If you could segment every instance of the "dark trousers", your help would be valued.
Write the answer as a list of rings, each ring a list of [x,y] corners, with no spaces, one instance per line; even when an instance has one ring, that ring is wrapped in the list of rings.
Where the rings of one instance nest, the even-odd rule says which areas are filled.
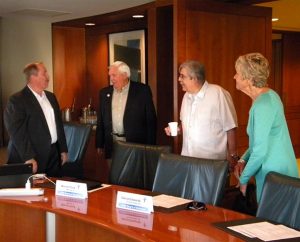
[[[62,176],[61,167],[61,159],[58,147],[56,143],[51,145],[51,149],[49,155],[48,161],[47,163],[45,173],[46,171],[47,176],[52,177],[60,177]]]

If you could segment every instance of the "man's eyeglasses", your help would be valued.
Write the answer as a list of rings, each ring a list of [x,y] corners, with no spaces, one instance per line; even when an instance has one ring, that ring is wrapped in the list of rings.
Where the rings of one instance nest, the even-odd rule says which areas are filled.
[[[195,201],[191,202],[187,205],[187,209],[190,210],[207,210],[207,209],[206,205],[202,202],[198,202]]]
[[[182,75],[184,74],[179,74],[179,76],[177,76],[181,79],[185,79],[190,78],[190,76]]]

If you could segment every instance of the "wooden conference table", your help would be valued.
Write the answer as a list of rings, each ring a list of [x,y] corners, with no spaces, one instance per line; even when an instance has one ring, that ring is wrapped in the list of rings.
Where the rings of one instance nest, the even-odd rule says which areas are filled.
[[[7,198],[0,198],[0,241],[14,241],[21,242],[25,241],[72,242],[116,241],[120,242],[131,241],[165,241],[169,242],[184,241],[189,242],[202,241],[237,242],[242,240],[236,237],[214,227],[211,223],[249,218],[250,216],[221,208],[207,205],[207,211],[200,211],[182,210],[174,212],[155,212],[151,214],[142,214],[116,208],[116,203],[117,191],[123,191],[144,194],[150,192],[118,186],[110,186],[90,193],[87,200],[81,200],[63,197],[55,197],[54,189],[45,189],[45,195],[39,197]]]

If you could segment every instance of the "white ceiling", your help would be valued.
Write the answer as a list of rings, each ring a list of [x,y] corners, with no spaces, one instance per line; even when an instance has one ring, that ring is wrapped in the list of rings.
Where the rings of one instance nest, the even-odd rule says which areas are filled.
[[[27,15],[36,16],[42,16],[51,18],[51,22],[55,22],[91,16],[115,11],[140,5],[151,2],[156,0],[0,0],[0,16],[23,16]],[[265,3],[259,5],[273,8],[273,17],[279,17],[279,22],[273,22],[273,29],[285,30],[300,31],[300,0],[279,0]]]
[[[73,19],[101,14],[120,10],[140,5],[154,1],[155,0],[0,0],[0,16],[4,17],[9,16],[23,16],[27,15],[36,16],[42,16],[51,18],[51,22],[55,22],[60,21]]]

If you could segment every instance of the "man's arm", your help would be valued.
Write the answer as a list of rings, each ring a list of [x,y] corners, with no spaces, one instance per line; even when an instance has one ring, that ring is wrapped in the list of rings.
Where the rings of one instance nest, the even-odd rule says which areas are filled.
[[[101,90],[99,93],[99,108],[97,114],[97,125],[96,130],[95,145],[97,149],[98,154],[102,153],[104,146],[105,135],[104,128],[104,119],[103,115],[104,105],[104,100],[102,100],[102,94]],[[110,96],[106,98],[111,98],[111,96]]]
[[[35,153],[32,148],[31,141],[30,143],[27,127],[27,117],[25,108],[24,104],[27,101],[19,98],[21,97],[12,96],[9,100],[5,109],[4,114],[4,123],[9,135],[10,140],[17,151],[18,155],[23,163],[29,160],[34,159]]]
[[[237,162],[239,158],[237,154],[236,141],[236,128],[232,128],[234,129],[231,129],[226,132],[227,136],[227,146],[228,150],[227,155],[227,159],[229,162],[231,172],[232,171]]]

